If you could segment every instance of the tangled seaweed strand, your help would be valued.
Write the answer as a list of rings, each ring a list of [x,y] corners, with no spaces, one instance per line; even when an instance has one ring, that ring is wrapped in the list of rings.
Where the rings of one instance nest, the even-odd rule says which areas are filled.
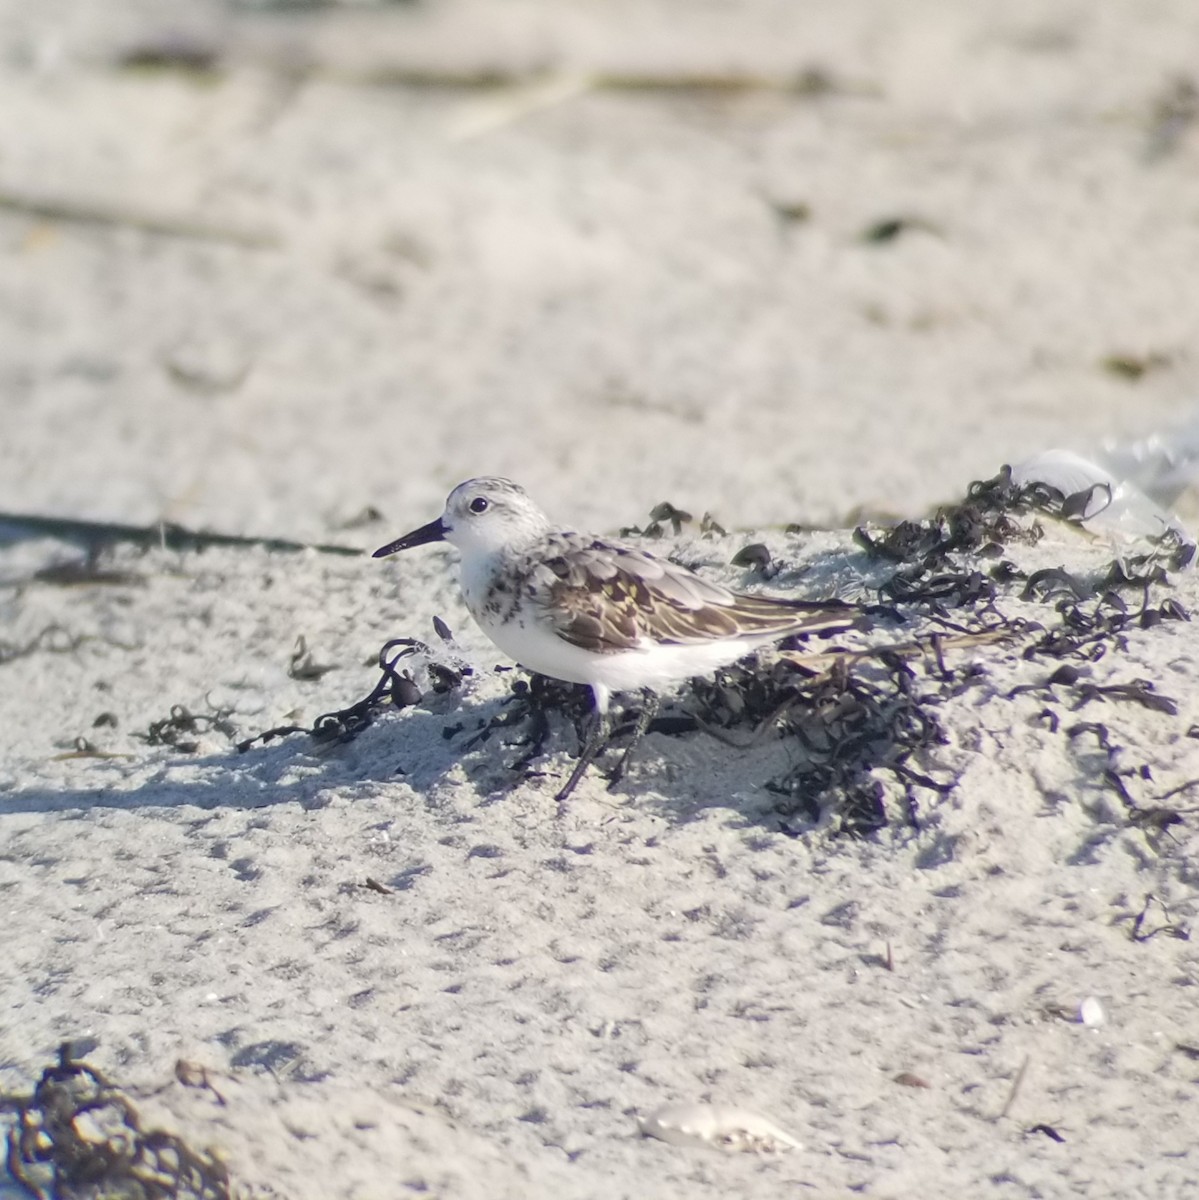
[[[991,608],[997,595],[996,584],[1027,578],[1026,597],[1052,591],[1055,585],[1073,591],[1079,601],[1094,595],[1094,588],[1055,568],[1027,577],[1007,560],[1000,561],[985,574],[978,568],[977,559],[1001,558],[1007,543],[1037,544],[1045,532],[1038,521],[1025,526],[1015,518],[1034,512],[1077,525],[1092,509],[1099,484],[1070,495],[1043,483],[1015,484],[1007,465],[993,479],[971,483],[963,503],[942,508],[930,520],[901,522],[877,537],[860,527],[854,532],[855,541],[873,557],[897,563],[895,574],[879,588],[882,595],[898,602],[924,602],[937,615],[947,617],[949,608]],[[1171,528],[1151,540],[1153,551],[1113,562],[1103,586],[1118,587],[1164,582],[1169,571],[1184,568],[1195,555],[1195,546],[1186,542]],[[969,554],[971,561],[961,562],[957,556]]]
[[[908,765],[913,755],[949,741],[934,711],[942,695],[916,690],[917,673],[900,656],[883,653],[866,669],[837,662],[831,671],[809,678],[784,661],[764,669],[753,660],[722,670],[713,680],[695,679],[692,684],[702,720],[710,727],[729,729],[749,723],[760,731],[777,724],[798,749],[801,762],[766,788],[780,797],[775,809],[784,819],[783,832],[798,832],[787,819],[798,815],[815,822],[827,811],[835,812],[839,832],[862,837],[887,825],[884,785],[874,772],[889,770],[902,785],[908,821],[918,824],[917,786],[947,794],[954,784],[939,782]],[[948,672],[943,685],[956,678]]]
[[[59,624],[53,623],[44,628],[28,642],[20,644],[0,639],[0,666],[41,651],[64,654],[73,652],[90,639],[87,635],[75,635]]]
[[[1026,574],[1006,559],[982,569],[980,559],[1001,559],[1008,543],[1036,544],[1045,532],[1039,522],[1018,519],[1032,512],[1075,523],[1094,510],[1095,487],[1070,496],[1043,484],[1015,485],[1006,466],[994,479],[972,483],[965,500],[921,522],[905,521],[878,536],[859,528],[854,539],[872,556],[895,564],[894,572],[878,589],[897,617],[908,606],[919,605],[943,626],[963,632],[983,621],[985,632],[1006,630],[1028,640],[1024,657],[1097,659],[1112,648],[1123,649],[1125,628],[1147,628],[1166,620],[1189,620],[1189,614],[1172,598],[1151,607],[1148,590],[1188,563],[1195,550],[1170,529],[1154,540],[1150,552],[1114,561],[1101,578],[1086,580],[1055,567]],[[887,825],[886,790],[879,774],[891,773],[902,789],[908,821],[918,822],[917,788],[946,793],[953,788],[914,768],[911,759],[949,740],[936,712],[939,705],[982,677],[980,666],[948,670],[934,638],[935,668],[925,663],[926,686],[902,654],[880,651],[868,665],[842,662],[825,674],[806,678],[787,660],[765,668],[752,659],[720,673],[715,680],[692,682],[703,723],[727,730],[746,723],[760,730],[777,726],[792,743],[799,763],[767,787],[782,798],[775,809],[785,818],[800,815],[814,821],[831,811],[841,831],[859,837]],[[1146,680],[1104,687],[1058,673],[1052,682],[1074,686],[1078,707],[1096,700],[1132,702],[1171,715],[1177,705]],[[1057,621],[1044,625],[1008,616],[996,606],[1002,591],[1023,580],[1022,598],[1054,604]],[[1139,589],[1141,605],[1130,605],[1120,593]]]
[[[527,679],[519,678],[512,681],[510,695],[503,700],[504,711],[464,742],[463,748],[468,750],[489,741],[493,732],[524,726],[527,731],[511,745],[528,748],[512,766],[513,771],[524,772],[533,761],[543,755],[552,731],[550,717],[552,713],[565,713],[574,727],[581,746],[591,701],[590,691],[586,686],[561,681],[532,672]]]
[[[1111,652],[1127,649],[1126,631],[1151,628],[1165,621],[1190,621],[1190,613],[1173,597],[1151,605],[1151,587],[1169,583],[1169,573],[1189,566],[1196,548],[1172,528],[1148,540],[1150,551],[1115,559],[1101,576],[1081,577],[1056,566],[1026,573],[1002,557],[1005,545],[1015,541],[1034,544],[1044,535],[1041,523],[1022,524],[1014,518],[1033,512],[1076,524],[1093,512],[1097,491],[1110,489],[1100,484],[1069,496],[1044,484],[1015,485],[1007,466],[993,479],[971,484],[964,503],[940,510],[926,522],[904,522],[876,538],[859,528],[854,539],[873,556],[897,563],[895,572],[879,589],[882,596],[901,604],[919,603],[940,623],[953,626],[952,617],[982,617],[1027,639],[1023,658],[1094,662]],[[1100,687],[1084,678],[1077,669],[1063,662],[1043,683],[1021,686],[1010,694],[1066,687],[1074,691],[1074,710],[1095,701],[1131,702],[1167,715],[1176,715],[1177,703],[1158,692],[1150,679]],[[996,607],[1001,585],[1023,582],[1020,599],[1052,605],[1055,619],[1038,622],[1009,618]],[[1106,730],[1098,724],[1074,725],[1069,732],[1072,741],[1080,730],[1102,730],[1102,745],[1111,760],[1103,778],[1117,792],[1134,820],[1158,819],[1137,808],[1123,780],[1132,772],[1114,767],[1118,747],[1108,744]],[[1001,558],[985,575],[978,567],[979,558]],[[1059,717],[1048,707],[1040,714],[1056,730]],[[1128,603],[1129,592],[1140,592],[1140,604]],[[791,781],[798,786],[806,771],[802,767]],[[897,739],[896,745],[905,746],[911,732]],[[818,787],[824,780],[820,774],[809,781]],[[921,703],[935,702],[936,696],[924,696]]]
[[[234,710],[218,708],[207,714],[194,714],[183,705],[177,704],[172,706],[168,717],[152,722],[145,734],[134,734],[152,746],[169,746],[183,753],[195,753],[199,748],[200,743],[189,735],[215,730],[230,738],[235,728],[229,719]]]
[[[292,725],[274,727],[237,744],[238,753],[245,753],[256,744],[298,733],[308,734],[319,746],[348,743],[370,727],[381,710],[390,706],[401,708],[414,706],[422,699],[422,693],[408,670],[397,670],[397,664],[405,657],[420,652],[428,652],[428,645],[416,639],[398,638],[386,642],[379,652],[380,679],[367,696],[343,709],[319,715],[311,727]],[[436,663],[429,663],[429,670],[434,679],[433,690],[437,692],[450,690],[461,682],[462,675]],[[397,654],[391,652],[401,646]]]
[[[1010,468],[1005,466],[993,480],[972,482],[964,502],[938,510],[932,518],[922,521],[902,521],[876,538],[861,526],[855,530],[854,539],[869,555],[899,564],[895,574],[879,589],[882,595],[901,602],[923,601],[938,610],[992,602],[996,594],[995,584],[974,566],[955,568],[954,555],[970,553],[973,557],[991,558],[1000,556],[1007,542],[1037,543],[1044,534],[1038,523],[1026,528],[1014,518],[1032,510],[1060,516],[1067,506],[1067,498],[1055,490],[1038,484],[1021,487],[1012,482]]]
[[[130,1098],[93,1066],[72,1059],[70,1045],[60,1047],[58,1063],[45,1069],[31,1097],[18,1101],[16,1122],[7,1135],[7,1165],[10,1176],[35,1200],[236,1200],[227,1171],[221,1161],[192,1149],[178,1137],[162,1131],[145,1129]]]
[[[586,741],[586,730],[591,718],[593,700],[589,687],[558,680],[532,672],[528,678],[513,679],[510,695],[503,701],[504,711],[484,725],[462,744],[466,751],[488,741],[497,730],[524,729],[518,737],[506,744],[525,750],[509,768],[522,778],[531,778],[538,773],[530,770],[531,764],[544,755],[553,731],[552,716],[563,713],[571,723],[581,751]],[[610,784],[618,781],[631,751],[645,732],[653,732],[672,736],[696,731],[699,725],[693,716],[676,714],[657,715],[656,701],[648,713],[644,710],[647,699],[643,696],[641,707],[626,705],[616,711],[610,736],[604,749],[631,734],[620,765],[609,776]]]
[[[953,612],[991,619],[996,626],[1042,634],[1025,649],[1025,658],[1078,656],[1095,662],[1112,648],[1125,649],[1122,633],[1130,627],[1147,628],[1166,620],[1190,620],[1189,612],[1175,600],[1169,598],[1154,608],[1149,600],[1151,586],[1168,583],[1170,572],[1189,566],[1197,549],[1171,528],[1149,539],[1150,551],[1115,559],[1100,578],[1083,578],[1056,566],[1027,574],[1004,558],[984,574],[977,559],[1001,557],[1007,542],[1037,543],[1045,532],[1038,521],[1027,527],[1014,518],[1033,511],[1076,524],[1091,509],[1097,485],[1070,496],[1041,483],[1018,486],[1013,483],[1007,466],[992,480],[971,483],[965,502],[939,510],[932,518],[919,522],[903,522],[875,538],[859,527],[854,538],[869,554],[898,564],[892,576],[879,587],[880,595],[899,604],[922,604],[941,623],[958,629]],[[1000,585],[1023,581],[1022,599],[1056,603],[1058,622],[1050,628],[1011,620],[996,608]],[[1133,611],[1121,592],[1140,591],[1142,604]]]

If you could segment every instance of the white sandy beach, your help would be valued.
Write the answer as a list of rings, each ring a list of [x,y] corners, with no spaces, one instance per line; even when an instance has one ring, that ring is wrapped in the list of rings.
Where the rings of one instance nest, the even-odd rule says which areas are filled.
[[[918,788],[915,825],[885,769],[888,825],[860,839],[837,834],[837,814],[784,816],[769,788],[803,758],[794,739],[735,749],[706,734],[649,735],[614,791],[594,771],[561,812],[553,800],[576,744],[562,717],[532,778],[514,777],[517,729],[468,748],[470,734],[503,711],[514,677],[464,612],[447,548],[388,559],[248,548],[112,548],[100,562],[111,578],[68,586],[37,573],[81,558],[78,544],[7,529],[0,547],[0,1091],[26,1094],[66,1038],[134,1097],[145,1118],[223,1156],[242,1195],[324,1197],[1152,1197],[1198,1197],[1199,963],[1194,946],[1199,641],[1192,622],[1131,623],[1099,659],[1024,657],[1038,632],[946,653],[957,695],[929,653],[911,667],[948,739],[911,764],[953,791]],[[1018,3],[993,11],[945,2],[337,5],[291,13],[227,4],[26,4],[0,3],[0,511],[296,539],[368,550],[437,515],[451,485],[484,471],[518,478],[563,522],[615,532],[669,499],[698,520],[656,546],[734,585],[872,600],[887,569],[852,540],[857,513],[918,518],[1007,463],[1054,445],[1090,451],[1194,420],[1199,135],[1185,116],[1199,17],[1184,0]],[[378,648],[391,637],[433,638],[433,616],[444,617],[474,675],[329,751],[299,734],[237,753],[237,741],[352,704],[375,684]],[[641,1138],[637,1118],[685,1102],[737,1105],[769,1117],[803,1144],[785,1154],[732,1153]],[[1048,521],[1044,542],[1004,550],[1025,573],[1059,566],[1094,585],[1119,549]],[[1061,597],[1024,599],[1017,580],[995,602],[1003,615],[1055,629]],[[162,46],[210,51],[215,71],[119,66]],[[788,568],[766,585],[728,560],[760,539]],[[1195,571],[1152,585],[1147,602],[1199,609]],[[143,736],[176,705],[205,718],[170,746]],[[896,642],[935,628],[914,605],[908,624],[842,643]],[[288,673],[299,636],[326,674]],[[1140,680],[1174,702],[1173,713],[1129,697]],[[1078,669],[1072,682],[1041,686],[1062,662]],[[731,532],[697,535],[706,510]]]

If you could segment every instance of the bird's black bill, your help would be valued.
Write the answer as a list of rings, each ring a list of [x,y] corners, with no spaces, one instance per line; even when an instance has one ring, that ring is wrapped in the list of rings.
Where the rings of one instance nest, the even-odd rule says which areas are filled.
[[[446,531],[443,521],[439,518],[374,551],[372,557],[384,557],[400,551],[437,541],[444,540]]]

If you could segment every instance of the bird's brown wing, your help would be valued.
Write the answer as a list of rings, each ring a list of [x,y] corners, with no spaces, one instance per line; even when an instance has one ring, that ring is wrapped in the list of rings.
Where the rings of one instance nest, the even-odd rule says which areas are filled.
[[[858,623],[854,609],[836,602],[814,603],[740,594],[636,548],[598,542],[566,546],[561,553],[545,559],[538,567],[533,593],[544,597],[545,615],[561,638],[592,652],[609,653],[643,647],[651,643],[692,644],[723,638],[757,639],[770,634],[810,633],[847,629]]]

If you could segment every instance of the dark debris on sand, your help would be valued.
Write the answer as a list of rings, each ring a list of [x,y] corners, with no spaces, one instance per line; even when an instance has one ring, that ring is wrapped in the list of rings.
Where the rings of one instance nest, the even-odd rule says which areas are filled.
[[[827,672],[805,673],[787,660],[766,665],[752,658],[719,672],[714,679],[695,679],[692,684],[702,720],[708,728],[734,729],[749,724],[756,736],[773,729],[794,742],[799,762],[766,787],[778,797],[775,807],[784,832],[800,832],[805,822],[815,823],[831,810],[839,831],[860,837],[888,824],[884,785],[874,772],[889,773],[903,792],[906,820],[918,824],[917,786],[943,793],[952,790],[952,781],[939,782],[912,764],[913,757],[949,741],[937,713],[943,697],[934,687],[922,686],[918,672],[901,655],[883,652],[852,666],[848,658],[836,662]]]
[[[878,624],[902,631],[895,645],[862,651],[804,656],[802,642],[776,656],[752,656],[708,678],[696,678],[681,696],[682,710],[654,716],[647,730],[672,735],[705,732],[742,747],[769,735],[787,740],[794,764],[780,777],[766,781],[782,831],[796,834],[819,820],[850,836],[864,836],[885,827],[896,816],[915,826],[920,821],[920,797],[948,794],[956,783],[927,762],[950,740],[940,717],[945,702],[986,678],[980,656],[950,668],[944,649],[1002,641],[1018,646],[1025,660],[1047,662],[1046,680],[1021,690],[1045,689],[1047,699],[1079,708],[1095,702],[1134,703],[1165,715],[1177,714],[1174,702],[1145,678],[1107,687],[1088,682],[1076,667],[1127,649],[1127,632],[1191,618],[1178,600],[1153,594],[1190,563],[1196,549],[1168,529],[1142,553],[1113,560],[1100,572],[1080,577],[1058,567],[1026,572],[1006,555],[1011,545],[1036,545],[1045,534],[1041,518],[1078,523],[1104,500],[1094,487],[1070,496],[1043,484],[1017,485],[1006,466],[996,477],[972,484],[964,500],[921,521],[905,521],[884,530],[856,529],[854,538],[870,564],[882,568],[876,603],[863,608]],[[533,764],[551,749],[565,717],[582,745],[590,701],[589,689],[536,676],[515,675],[501,712],[457,743],[464,753],[498,736],[521,753],[511,765],[516,780],[537,776]],[[348,708],[321,716],[312,728],[282,726],[242,743],[239,748],[302,731],[321,744],[356,738],[386,707],[408,707],[421,701],[421,690],[401,660],[420,652],[434,692],[454,692],[470,668],[454,669],[416,639],[394,639],[380,653],[381,678],[368,696]],[[1161,814],[1138,807],[1125,782],[1126,771],[1110,766],[1104,779],[1120,793],[1132,823],[1163,822]],[[660,535],[662,521],[677,529],[691,516],[663,503],[644,535]],[[628,710],[617,713],[612,740],[624,739],[638,723]],[[1005,612],[1011,598],[1039,605],[1034,619]],[[1060,719],[1048,705],[1041,715],[1054,731]],[[1120,753],[1104,729],[1104,748],[1113,759]],[[452,722],[444,732],[451,741],[465,730]],[[1065,731],[1072,741],[1085,726],[1074,723]]]
[[[380,677],[375,686],[366,696],[344,708],[320,715],[312,726],[288,725],[269,729],[237,744],[238,753],[245,753],[255,745],[295,734],[307,734],[319,747],[349,743],[371,726],[384,709],[412,707],[419,703],[424,695],[409,670],[400,665],[403,659],[419,653],[428,653],[429,647],[418,639],[398,638],[389,641],[381,648],[378,658]],[[445,692],[457,687],[469,667],[460,673],[433,663],[433,692]]]
[[[94,1067],[73,1057],[70,1044],[61,1046],[58,1061],[43,1072],[32,1094],[9,1102],[17,1114],[7,1136],[7,1171],[13,1180],[34,1200],[232,1200],[235,1195],[225,1165],[209,1154],[192,1149],[181,1138],[163,1131],[146,1128],[130,1096]]]

